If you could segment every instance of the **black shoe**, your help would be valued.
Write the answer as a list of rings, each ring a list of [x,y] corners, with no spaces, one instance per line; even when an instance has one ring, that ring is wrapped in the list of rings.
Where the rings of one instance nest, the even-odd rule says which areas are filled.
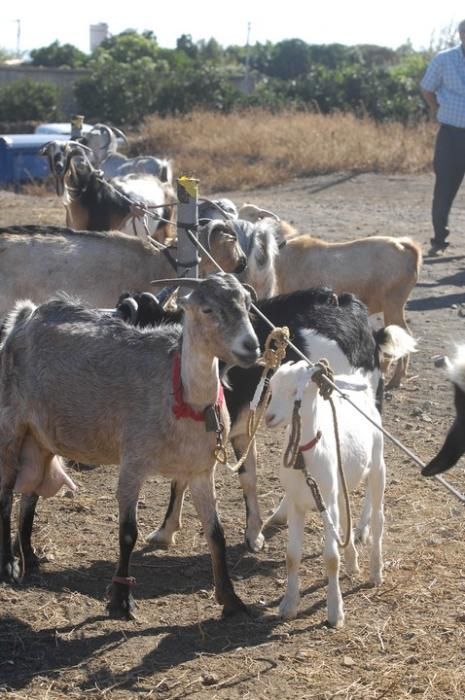
[[[429,257],[439,257],[443,255],[446,250],[449,246],[449,243],[445,241],[441,242],[434,241],[432,238],[430,248],[426,255]]]

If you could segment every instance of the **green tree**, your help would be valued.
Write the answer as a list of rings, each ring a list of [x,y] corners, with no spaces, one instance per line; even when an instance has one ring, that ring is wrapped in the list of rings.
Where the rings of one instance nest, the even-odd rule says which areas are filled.
[[[170,114],[187,113],[196,108],[201,108],[209,110],[230,111],[239,100],[240,94],[231,84],[221,70],[206,65],[187,70],[170,76],[163,84],[160,90],[155,103],[156,111],[164,115]]]
[[[2,63],[6,61],[7,60],[17,57],[15,52],[2,47],[0,47],[0,63]]]
[[[160,50],[155,35],[151,32],[145,32],[141,35],[131,28],[119,34],[104,40],[94,52],[91,58],[96,58],[103,54],[107,54],[114,61],[120,63],[131,63],[143,58],[149,58],[156,61],[159,56]]]
[[[291,39],[282,41],[275,45],[272,54],[268,69],[269,76],[285,79],[293,79],[308,72],[311,64],[308,45],[303,41],[299,39]]]
[[[10,122],[23,121],[51,121],[57,118],[57,88],[49,83],[26,80],[15,80],[0,89],[0,121]]]
[[[58,67],[67,66],[72,68],[83,67],[88,63],[88,56],[73,45],[69,44],[60,45],[57,40],[48,46],[30,51],[31,64],[35,66]]]
[[[89,65],[90,75],[83,78],[76,83],[74,92],[80,109],[88,119],[94,119],[109,122],[116,125],[131,124],[137,124],[148,114],[153,112],[160,86],[168,74],[168,67],[165,61],[154,61],[147,57],[139,58],[130,63],[119,63],[106,52],[101,52]]]
[[[199,51],[198,46],[194,43],[191,34],[182,34],[176,41],[176,52],[182,52],[188,57],[193,60],[197,59]]]

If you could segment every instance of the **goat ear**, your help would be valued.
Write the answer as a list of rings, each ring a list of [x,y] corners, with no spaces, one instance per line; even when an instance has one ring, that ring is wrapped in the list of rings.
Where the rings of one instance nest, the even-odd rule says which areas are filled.
[[[254,304],[258,301],[258,298],[257,293],[253,286],[247,283],[242,283],[242,286],[250,293],[252,300]]]
[[[185,311],[191,306],[192,306],[192,302],[190,298],[190,295],[186,296],[178,296],[177,299],[177,306]]]
[[[52,142],[50,141],[49,141],[40,148],[38,152],[40,156],[48,156],[48,149]]]

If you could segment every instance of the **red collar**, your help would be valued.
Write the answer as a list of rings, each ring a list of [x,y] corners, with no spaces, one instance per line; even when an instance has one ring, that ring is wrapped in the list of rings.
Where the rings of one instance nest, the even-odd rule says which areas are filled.
[[[181,377],[181,364],[180,355],[177,351],[173,356],[172,375],[172,379],[174,399],[174,403],[172,407],[173,413],[177,419],[184,418],[190,418],[198,422],[203,422],[205,418],[203,411],[196,411],[188,404],[183,401]],[[220,382],[215,406],[219,408],[222,406],[224,399],[224,391]]]
[[[307,451],[311,449],[316,446],[316,445],[322,436],[322,435],[321,431],[317,431],[317,433],[315,437],[309,442],[299,447],[299,452],[302,452]]]

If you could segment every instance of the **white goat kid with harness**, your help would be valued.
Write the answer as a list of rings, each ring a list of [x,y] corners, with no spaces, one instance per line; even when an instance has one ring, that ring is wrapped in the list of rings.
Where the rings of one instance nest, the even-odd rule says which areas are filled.
[[[336,392],[332,398],[336,411],[339,436],[337,441],[330,402],[320,396],[318,386],[312,379],[319,366],[310,367],[306,361],[284,364],[271,379],[271,399],[265,415],[266,425],[271,428],[287,423],[286,444],[293,439],[298,441],[297,459],[291,465],[285,454],[280,469],[280,476],[288,502],[287,591],[280,605],[280,615],[288,620],[296,616],[300,599],[298,573],[302,552],[306,511],[318,508],[322,514],[325,534],[324,557],[328,578],[327,608],[329,625],[341,628],[344,620],[343,603],[339,583],[339,524],[345,533],[344,549],[346,570],[349,575],[359,573],[358,558],[354,543],[349,510],[344,500],[344,489],[338,467],[337,449],[339,445],[342,468],[346,483],[346,493],[354,489],[367,477],[367,494],[360,523],[357,529],[359,538],[366,541],[370,529],[372,538],[370,565],[370,581],[377,586],[382,582],[382,540],[384,525],[383,505],[385,478],[385,467],[383,455],[383,434],[367,421],[361,427],[359,413]],[[336,384],[349,393],[351,400],[361,410],[378,424],[380,420],[372,391],[364,378],[356,374],[337,377]],[[294,425],[300,409],[301,415],[301,431]],[[311,489],[315,481],[323,504]]]

